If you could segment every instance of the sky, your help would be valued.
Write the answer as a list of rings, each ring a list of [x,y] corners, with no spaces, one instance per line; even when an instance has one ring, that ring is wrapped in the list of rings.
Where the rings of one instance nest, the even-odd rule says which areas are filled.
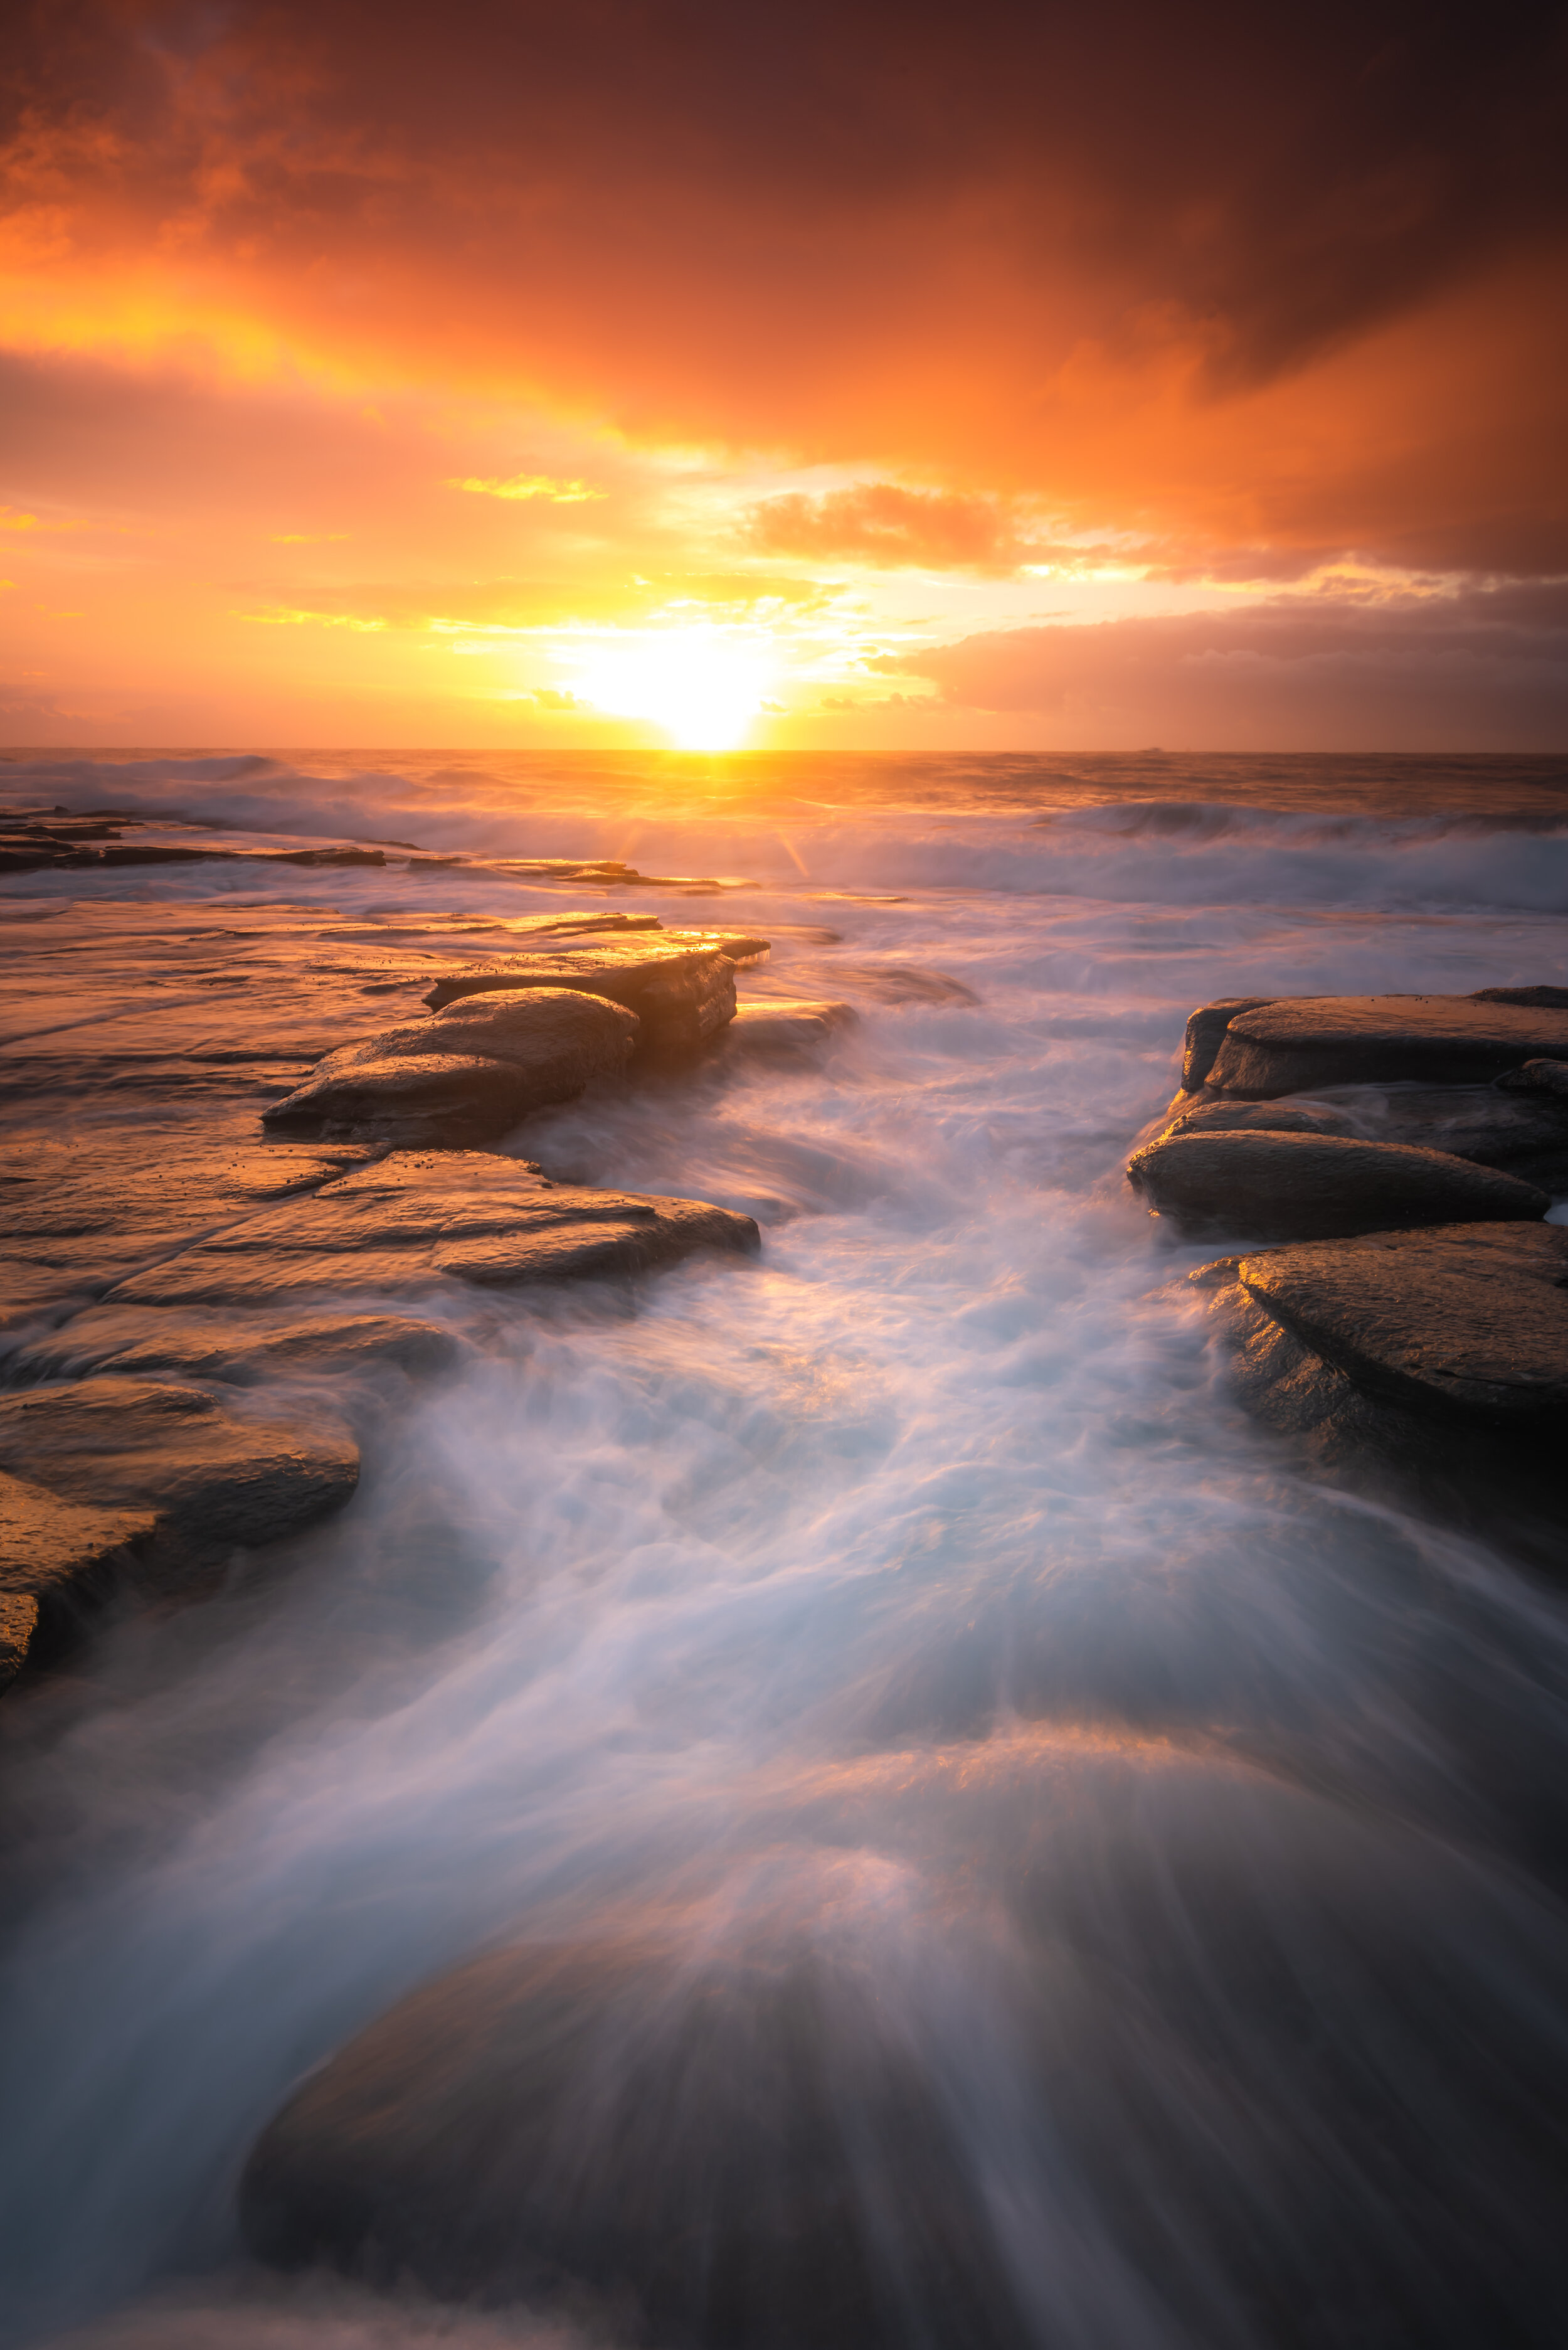
[[[473,0],[446,13],[394,0],[39,0],[5,43],[0,139],[0,742],[140,745],[1518,751],[1568,749],[1568,37],[1561,7],[1323,1],[1309,10],[1166,0]]]

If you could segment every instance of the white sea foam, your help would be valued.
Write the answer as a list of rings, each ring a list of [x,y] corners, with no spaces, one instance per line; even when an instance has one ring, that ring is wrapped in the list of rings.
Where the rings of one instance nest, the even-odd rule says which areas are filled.
[[[1127,1139],[1169,1093],[1181,1017],[1192,1001],[1237,993],[1455,989],[1567,977],[1562,929],[1542,910],[1557,837],[1372,815],[1346,838],[1322,818],[1202,805],[1178,822],[1125,807],[848,817],[789,830],[792,863],[741,816],[670,818],[639,864],[755,874],[746,920],[835,930],[837,942],[784,937],[755,986],[856,998],[864,1022],[823,1066],[585,1101],[530,1123],[515,1143],[563,1174],[746,1207],[766,1228],[761,1263],[692,1264],[640,1292],[458,1301],[478,1354],[389,1425],[349,1513],[294,1545],[294,1572],[105,1639],[82,1702],[44,1690],[5,1711],[19,1900],[3,1986],[9,2341],[90,2322],[97,2345],[213,2343],[227,2350],[403,2350],[426,2319],[374,2304],[289,2300],[235,2270],[189,2301],[96,2314],[234,2255],[232,2187],[248,2142],[296,2078],[410,1985],[492,1938],[547,1933],[675,1899],[708,1919],[781,1917],[858,1939],[943,2074],[1040,2341],[1096,2350],[1252,2350],[1226,2232],[1238,2210],[1282,2277],[1372,2277],[1366,2340],[1469,2341],[1488,2293],[1522,2341],[1546,2343],[1522,2114],[1564,2071],[1563,1910],[1535,1882],[1568,1778],[1568,1613],[1479,1544],[1309,1482],[1229,1400],[1196,1299],[1172,1280],[1201,1253],[1170,1246],[1120,1184]],[[1022,1854],[1059,2039],[1050,2130],[1015,2111],[1004,1994],[979,2030],[975,1987],[1013,1960]],[[534,907],[505,880],[391,870],[288,876],[286,893],[356,907]],[[513,853],[634,853],[601,821],[458,812]],[[29,877],[10,894],[210,894],[223,869]],[[1150,2281],[1147,2213],[1165,2196],[1189,2232],[1179,2285]],[[1469,2180],[1492,2232],[1457,2270],[1443,2213]],[[299,780],[270,769],[243,810],[302,829]],[[971,997],[899,996],[888,968],[946,974]],[[1142,2186],[1085,2151],[1124,2134],[1145,2152]],[[514,2334],[466,2318],[451,2338],[483,2350]],[[874,885],[901,905],[820,898]]]

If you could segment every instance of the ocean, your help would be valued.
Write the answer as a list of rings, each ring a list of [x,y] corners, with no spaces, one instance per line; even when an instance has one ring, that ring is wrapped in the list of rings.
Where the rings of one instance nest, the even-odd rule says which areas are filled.
[[[1317,1474],[1237,1407],[1189,1271],[1215,1251],[1174,1241],[1122,1181],[1128,1146],[1174,1091],[1185,1014],[1210,997],[1568,984],[1568,760],[410,754],[286,754],[11,753],[0,765],[5,805],[117,808],[385,846],[386,866],[265,876],[223,864],[12,875],[0,883],[0,927],[63,899],[311,903],[354,913],[549,911],[584,898],[432,857],[618,858],[672,882],[602,898],[681,924],[740,920],[775,942],[742,992],[847,999],[860,1024],[820,1062],[593,1097],[532,1118],[507,1144],[572,1180],[714,1201],[758,1219],[759,1260],[691,1263],[637,1289],[453,1296],[441,1309],[473,1342],[467,1364],[396,1409],[348,1511],[292,1544],[280,1569],[187,1609],[111,1627],[67,1707],[36,1690],[0,1706],[3,2341],[164,2350],[582,2349],[594,2329],[576,2314],[459,2311],[255,2270],[238,2252],[232,2196],[247,2146],[297,2078],[412,1986],[475,1950],[658,1912],[698,1937],[806,1935],[859,1974],[937,2084],[1041,2350],[1249,2350],[1556,2343],[1564,2279],[1552,2214],[1568,2075],[1568,1605],[1479,1538]],[[733,883],[719,900],[687,897],[683,877]]]

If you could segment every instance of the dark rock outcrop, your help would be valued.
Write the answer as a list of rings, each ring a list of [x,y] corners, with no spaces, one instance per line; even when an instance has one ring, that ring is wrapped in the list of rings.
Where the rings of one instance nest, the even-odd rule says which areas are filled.
[[[737,962],[753,961],[767,951],[767,941],[741,934],[662,932],[629,938],[610,937],[555,953],[526,954],[441,978],[424,999],[437,1012],[463,997],[505,990],[560,989],[601,997],[627,1007],[640,1021],[639,1051],[649,1056],[687,1057],[694,1054],[735,1015],[734,972]]]
[[[1568,1440],[1568,1232],[1557,1226],[1507,1223],[1389,1232],[1327,1244],[1286,1247],[1242,1259],[1238,1278],[1251,1298],[1314,1354],[1367,1394],[1425,1417]]]
[[[1568,1102],[1568,1060],[1541,1058],[1528,1061],[1501,1076],[1495,1082],[1499,1087],[1511,1092],[1545,1096]],[[1568,1107],[1563,1114],[1568,1118]]]
[[[304,1085],[264,1112],[263,1124],[270,1132],[387,1141],[407,1146],[473,1143],[500,1135],[529,1112],[575,1097],[592,1081],[623,1075],[638,1037],[639,1021],[618,1003],[559,988],[536,987],[451,1002],[426,1019],[400,1024],[326,1056]]]
[[[1433,1151],[1295,1131],[1187,1132],[1179,1128],[1134,1154],[1127,1178],[1153,1208],[1185,1231],[1227,1232],[1257,1239],[1329,1238],[1430,1223],[1541,1219],[1550,1204],[1546,1196],[1515,1178]]]
[[[440,2297],[502,2303],[577,2284],[635,2306],[645,2336],[707,2350],[887,2350],[917,2340],[935,2350],[1002,2350],[1030,2338],[1009,2295],[980,2183],[961,2155],[941,2095],[908,2041],[882,2017],[872,1984],[806,1949],[780,1948],[693,1962],[654,1940],[520,1948],[477,1960],[407,1998],[307,2080],[260,2137],[241,2184],[241,2222],[253,2252],[286,2268],[326,2261],[379,2282],[409,2275]]]
[[[1348,1084],[1405,1082],[1471,1084],[1488,1081],[1533,1057],[1568,1057],[1568,1010],[1455,996],[1282,998],[1230,1016],[1206,1081],[1212,1089],[1248,1097],[1266,1097]]]
[[[1273,999],[1245,997],[1221,999],[1197,1008],[1189,1016],[1185,1031],[1181,1087],[1183,1093],[1194,1092],[1206,1082],[1231,1021],[1243,1012],[1264,1005]]]
[[[1390,1482],[1400,1507],[1417,1506],[1447,1526],[1467,1529],[1531,1567],[1559,1576],[1568,1571],[1568,1528],[1562,1472],[1568,1398],[1568,1234],[1551,1225],[1504,1224],[1428,1230],[1297,1246],[1223,1262],[1189,1277],[1205,1288],[1226,1348],[1232,1388],[1246,1409],[1337,1478],[1376,1492]]]

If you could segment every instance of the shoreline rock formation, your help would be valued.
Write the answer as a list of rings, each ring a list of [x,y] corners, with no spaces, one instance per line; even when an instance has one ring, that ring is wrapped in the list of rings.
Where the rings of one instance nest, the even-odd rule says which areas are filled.
[[[53,1660],[106,1601],[194,1596],[234,1553],[265,1549],[349,1498],[359,1469],[352,1430],[321,1405],[320,1380],[380,1371],[426,1377],[462,1362],[466,1342],[415,1302],[483,1286],[637,1278],[701,1252],[747,1256],[761,1245],[754,1220],[707,1202],[552,1182],[532,1161],[487,1149],[530,1113],[647,1065],[693,1064],[733,1020],[735,963],[764,956],[768,941],[742,933],[668,932],[656,916],[579,910],[509,919],[457,915],[348,921],[334,910],[244,905],[67,904],[45,900],[23,912],[1,988],[0,1106],[50,1099],[61,1125],[12,1145],[0,1196],[5,1388],[0,1388],[0,1678]],[[821,1044],[847,1007],[769,1004],[755,1036]],[[475,969],[473,940],[516,951]],[[385,998],[407,994],[408,1012],[389,1027]]]
[[[1235,999],[1199,1008],[1189,1021],[1182,1089],[1127,1165],[1131,1185],[1183,1232],[1282,1243],[1201,1267],[1189,1278],[1210,1296],[1241,1401],[1336,1472],[1392,1469],[1439,1512],[1492,1534],[1532,1565],[1568,1568],[1563,1470],[1568,1430],[1568,1230],[1544,1222],[1552,1192],[1568,1194],[1568,990],[1542,987],[1485,990],[1471,997]]]

